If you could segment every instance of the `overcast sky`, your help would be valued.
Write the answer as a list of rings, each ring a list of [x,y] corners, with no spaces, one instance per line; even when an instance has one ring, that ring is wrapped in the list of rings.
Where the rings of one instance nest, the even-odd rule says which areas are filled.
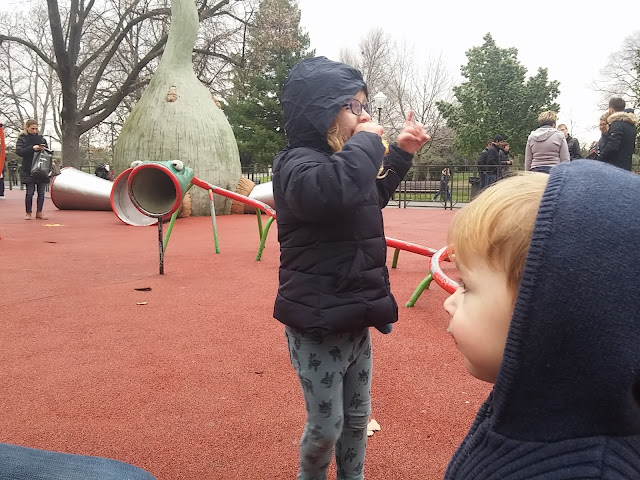
[[[461,81],[460,66],[467,63],[465,52],[472,47],[481,45],[485,34],[489,31],[500,48],[517,47],[519,60],[528,70],[528,76],[534,75],[539,67],[548,68],[549,79],[559,81],[561,92],[557,100],[561,107],[559,123],[573,124],[573,134],[583,144],[599,139],[598,122],[603,110],[599,107],[602,97],[589,86],[598,78],[611,53],[621,48],[624,38],[639,30],[640,4],[637,0],[618,0],[614,2],[574,1],[508,1],[486,0],[482,1],[368,0],[298,0],[302,15],[301,25],[310,35],[311,47],[316,49],[316,53],[338,61],[340,48],[353,48],[356,52],[359,41],[372,28],[380,27],[396,41],[406,41],[415,47],[416,54],[437,57],[441,54],[453,77]]]

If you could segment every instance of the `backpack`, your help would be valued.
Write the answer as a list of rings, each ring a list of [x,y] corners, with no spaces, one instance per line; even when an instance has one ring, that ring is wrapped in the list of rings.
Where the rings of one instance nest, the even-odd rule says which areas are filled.
[[[34,153],[30,175],[35,182],[41,182],[48,180],[52,166],[52,151],[44,149]]]

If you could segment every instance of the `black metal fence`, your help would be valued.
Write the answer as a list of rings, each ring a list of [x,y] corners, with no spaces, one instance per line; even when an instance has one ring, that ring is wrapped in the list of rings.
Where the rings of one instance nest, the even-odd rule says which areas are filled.
[[[477,164],[451,165],[436,164],[413,166],[398,187],[388,206],[403,208],[409,207],[448,208],[460,207],[469,202],[480,192],[480,176]],[[257,184],[271,181],[272,168],[243,167],[243,176]],[[499,167],[498,179],[523,169],[520,166],[512,165]],[[450,175],[446,185],[440,185],[443,169],[450,169]],[[635,157],[631,168],[635,173],[640,174],[640,158]]]
[[[243,177],[247,178],[257,184],[263,183],[271,181],[272,170],[270,166],[268,167],[262,167],[253,166],[249,167],[242,167],[242,173]]]
[[[399,208],[416,207],[434,207],[447,208],[460,207],[472,200],[480,192],[480,175],[477,164],[466,164],[464,165],[423,165],[413,166],[395,192],[393,200],[390,204]],[[514,165],[499,167],[497,178],[501,178],[522,170],[522,168]],[[444,168],[450,169],[450,176],[446,186],[440,181]],[[635,157],[632,166],[632,171],[640,175],[640,161],[639,157]]]
[[[450,208],[468,203],[480,192],[480,175],[477,164],[457,165],[438,165],[434,164],[413,166],[398,187],[390,204],[399,208],[415,207]],[[518,169],[516,167],[499,167],[498,178],[507,176]],[[444,169],[448,169],[446,181],[441,180]]]

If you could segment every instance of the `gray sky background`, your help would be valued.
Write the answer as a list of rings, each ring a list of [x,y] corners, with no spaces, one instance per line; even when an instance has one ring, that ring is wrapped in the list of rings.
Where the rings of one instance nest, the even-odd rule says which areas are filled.
[[[559,122],[572,126],[573,134],[583,144],[589,144],[600,137],[597,127],[600,115],[604,112],[601,95],[589,86],[597,79],[610,54],[620,49],[624,38],[639,30],[640,4],[635,0],[618,0],[614,2],[574,1],[522,1],[472,0],[434,2],[421,0],[298,0],[302,15],[301,25],[310,35],[311,47],[316,49],[316,53],[338,61],[340,48],[350,48],[357,52],[360,40],[370,29],[380,27],[396,41],[405,41],[415,49],[417,63],[423,57],[441,55],[456,83],[461,83],[460,66],[467,63],[465,52],[472,47],[481,45],[485,34],[489,31],[500,48],[518,48],[518,58],[532,76],[540,66],[548,69],[549,78],[560,82],[560,95],[557,100],[561,107]]]
[[[640,4],[637,0],[617,0],[613,2],[596,2],[592,0],[570,0],[557,2],[486,0],[480,1],[466,0],[434,2],[423,0],[298,0],[302,15],[301,25],[310,35],[311,47],[316,49],[316,53],[338,61],[340,48],[349,48],[357,51],[360,40],[370,29],[380,27],[397,42],[405,42],[414,49],[417,64],[430,56],[436,58],[441,55],[456,83],[461,83],[460,66],[466,63],[465,52],[472,47],[481,45],[483,36],[489,31],[500,48],[518,48],[518,58],[532,76],[540,66],[548,69],[550,79],[559,81],[561,93],[557,100],[561,107],[559,122],[567,124],[582,144],[589,144],[600,136],[597,126],[599,118],[604,111],[601,95],[591,88],[611,54],[621,48],[624,38],[639,30]],[[0,11],[29,6],[22,0],[0,0]]]

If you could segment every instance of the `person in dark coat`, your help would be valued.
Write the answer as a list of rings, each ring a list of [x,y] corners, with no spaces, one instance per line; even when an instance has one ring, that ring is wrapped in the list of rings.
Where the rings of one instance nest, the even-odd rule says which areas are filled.
[[[496,182],[499,178],[501,167],[508,159],[508,158],[502,147],[507,143],[501,135],[495,135],[490,147],[487,150],[484,167],[485,178],[484,185],[481,185],[482,190],[483,189]]]
[[[26,194],[25,201],[26,213],[25,220],[31,220],[32,216],[33,196],[37,189],[37,202],[36,219],[48,219],[43,214],[43,210],[46,186],[49,182],[49,178],[42,180],[36,180],[31,175],[31,171],[34,154],[47,148],[47,143],[44,137],[38,133],[38,122],[32,119],[26,121],[24,130],[18,137],[16,144],[16,152],[22,159],[21,179],[22,183],[26,184]]]
[[[445,198],[445,206],[447,199],[451,204],[452,198],[451,191],[449,187],[449,183],[451,176],[451,170],[448,168],[444,168],[441,173],[440,183],[439,186],[439,190],[434,196],[432,200],[435,201],[439,197]]]
[[[381,136],[384,128],[371,122],[367,101],[367,88],[360,72],[352,67],[320,57],[303,60],[293,67],[283,87],[282,96],[287,147],[276,156],[273,167],[273,187],[280,247],[279,284],[273,316],[284,324],[291,362],[297,373],[305,400],[307,419],[300,445],[299,480],[325,478],[334,448],[339,478],[362,479],[369,417],[372,359],[369,326],[388,334],[398,317],[397,303],[391,293],[386,262],[386,244],[381,211],[410,167],[413,155],[429,139],[421,124],[413,124],[413,111],[386,158]]]
[[[11,190],[14,185],[18,185],[17,171],[19,167],[18,163],[13,159],[12,159],[7,162],[7,163],[9,175],[9,189]]]
[[[572,137],[569,133],[567,126],[565,124],[561,124],[556,128],[564,134],[566,140],[569,153],[570,162],[571,161],[582,158],[582,155],[580,145],[577,139]]]
[[[478,413],[471,429],[453,456],[446,471],[444,480],[491,480],[569,479],[632,480],[640,478],[640,326],[637,321],[640,302],[635,281],[640,275],[640,259],[635,242],[619,239],[640,237],[640,176],[589,159],[557,164],[547,176],[538,172],[508,178],[483,192],[454,218],[448,237],[461,278],[460,287],[443,305],[451,317],[449,329],[471,375],[495,385]]]
[[[488,169],[487,164],[487,154],[492,145],[492,140],[489,140],[485,147],[479,155],[477,159],[478,170],[480,183],[479,184],[479,191],[485,188],[487,184],[487,173]]]
[[[632,161],[632,155],[635,150],[637,133],[638,119],[634,113],[625,111],[625,101],[620,98],[612,98],[609,103],[609,116],[607,120],[609,124],[609,129],[606,143],[598,156],[598,160],[631,171]]]

